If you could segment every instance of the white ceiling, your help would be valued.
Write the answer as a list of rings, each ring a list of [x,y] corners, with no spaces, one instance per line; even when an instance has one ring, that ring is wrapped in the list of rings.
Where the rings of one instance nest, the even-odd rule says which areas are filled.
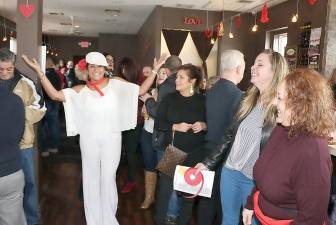
[[[263,4],[267,0],[43,0],[43,33],[63,35],[70,35],[74,33],[78,35],[89,36],[96,36],[100,33],[136,34],[149,15],[156,5],[161,5],[165,7],[171,7],[197,9],[215,11],[221,11],[223,8],[223,1],[225,10],[236,11],[250,11],[258,10],[262,7],[254,8]],[[17,0],[0,0],[0,14],[16,22],[16,12]],[[268,0],[270,6],[283,2],[288,0]],[[119,14],[111,12],[107,13],[103,10],[110,9],[122,10]],[[71,16],[73,19],[73,25],[78,25],[80,28],[71,28]],[[62,13],[65,15],[49,15],[50,12]],[[59,23],[68,23],[68,25],[62,25]]]

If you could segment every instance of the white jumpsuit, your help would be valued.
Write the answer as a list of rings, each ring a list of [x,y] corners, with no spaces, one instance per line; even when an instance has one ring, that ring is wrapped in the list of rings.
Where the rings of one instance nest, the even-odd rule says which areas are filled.
[[[90,89],[86,86],[78,93],[71,89],[63,89],[65,97],[64,107],[66,122],[67,135],[72,136],[80,134],[80,145],[82,157],[84,202],[87,225],[119,225],[115,215],[117,210],[118,198],[116,182],[116,171],[119,165],[121,150],[121,131],[135,128],[137,121],[137,114],[139,86],[134,84],[121,81],[115,79],[111,79],[106,87],[101,89],[105,96],[100,96],[98,92]]]

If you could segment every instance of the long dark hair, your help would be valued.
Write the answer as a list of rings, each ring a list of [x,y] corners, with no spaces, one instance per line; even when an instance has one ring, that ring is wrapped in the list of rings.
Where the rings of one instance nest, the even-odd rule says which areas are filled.
[[[133,60],[127,57],[124,57],[119,63],[117,69],[117,76],[119,76],[128,81],[132,83],[137,83],[138,75],[138,70],[133,61]]]

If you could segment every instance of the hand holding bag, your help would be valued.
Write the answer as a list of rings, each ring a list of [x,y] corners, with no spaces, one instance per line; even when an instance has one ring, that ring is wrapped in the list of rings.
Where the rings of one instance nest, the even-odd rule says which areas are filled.
[[[174,137],[174,131],[172,135],[172,140],[171,144],[168,145],[163,155],[156,168],[158,171],[163,173],[173,178],[174,177],[175,169],[177,165],[181,165],[187,157],[187,153],[174,146],[173,147]]]

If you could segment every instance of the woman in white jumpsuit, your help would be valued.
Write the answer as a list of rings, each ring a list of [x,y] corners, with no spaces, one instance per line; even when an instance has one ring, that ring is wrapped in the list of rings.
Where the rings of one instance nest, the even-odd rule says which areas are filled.
[[[145,81],[141,88],[137,85],[118,79],[110,79],[104,78],[105,68],[107,64],[105,56],[98,52],[92,52],[87,54],[86,59],[90,82],[86,85],[77,86],[59,91],[55,90],[47,78],[42,71],[38,63],[35,59],[30,60],[25,56],[21,56],[27,64],[36,71],[40,79],[44,89],[51,99],[63,102],[66,121],[67,136],[72,136],[80,134],[80,145],[82,157],[84,203],[87,225],[119,225],[115,215],[117,210],[118,200],[116,181],[116,171],[119,165],[121,149],[121,131],[135,128],[137,121],[137,109],[139,90],[141,94],[146,92],[155,78],[155,71],[150,79]],[[165,59],[162,58],[156,63],[155,68],[159,68]]]

